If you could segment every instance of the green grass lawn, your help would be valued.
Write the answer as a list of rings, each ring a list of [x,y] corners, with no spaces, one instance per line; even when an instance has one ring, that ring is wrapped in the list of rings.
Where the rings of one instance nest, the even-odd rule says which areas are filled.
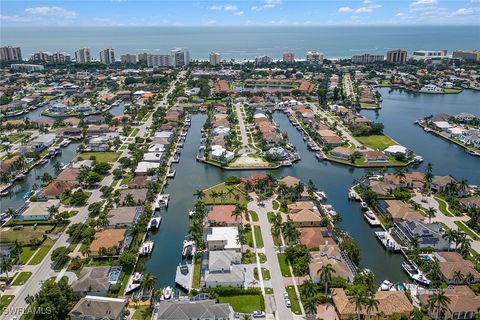
[[[256,222],[256,221],[260,220],[258,218],[258,214],[254,211],[250,210],[249,213],[252,219],[252,221]]]
[[[356,139],[365,146],[374,149],[379,150],[383,150],[392,145],[396,145],[396,142],[389,137],[385,135],[373,135],[369,136],[365,136],[355,137],[355,139]]]
[[[78,159],[79,160],[88,160],[92,157],[96,157],[94,158],[99,162],[114,162],[118,159],[121,154],[120,152],[83,152],[79,154]]]
[[[7,138],[8,142],[13,143],[17,142],[18,140],[22,140],[31,136],[33,134],[30,132],[25,132],[21,133],[13,133],[7,136]]]
[[[288,294],[289,298],[291,302],[291,311],[296,314],[301,314],[301,311],[298,299],[297,298],[294,286],[289,286],[285,288]]]
[[[479,237],[462,221],[457,221],[453,222],[458,226],[458,228],[464,232],[468,235],[473,239],[478,241],[479,239],[480,241],[480,237]]]
[[[257,248],[263,248],[264,246],[263,239],[261,231],[260,226],[254,226],[255,235],[255,239]]]
[[[450,94],[454,94],[462,92],[462,90],[461,89],[449,88],[445,88],[444,90],[443,88],[443,93]]]
[[[151,319],[152,315],[152,311],[149,307],[145,306],[146,307],[142,307],[136,308],[132,318],[130,319],[135,320],[144,320]]]
[[[270,272],[269,270],[265,268],[261,268],[262,272],[263,281],[264,280],[270,280],[271,276],[270,277]],[[259,280],[258,272],[258,268],[255,268],[254,271],[254,276],[256,280]]]
[[[453,215],[448,211],[447,210],[447,204],[444,200],[440,198],[435,196],[434,198],[437,202],[439,205],[439,209],[444,215],[449,217],[453,217]]]
[[[25,284],[28,279],[29,279],[32,274],[31,272],[20,272],[16,277],[12,283],[12,285],[17,286],[19,286]]]
[[[224,182],[211,188],[204,190],[205,195],[202,200],[208,205],[219,204],[247,204],[246,194],[238,189],[234,186],[227,186]],[[219,193],[223,191],[224,195],[223,199],[219,197],[213,198],[212,195],[213,191]],[[228,190],[233,188],[233,194],[228,194]],[[239,199],[237,202],[235,194],[238,195]]]
[[[376,109],[378,108],[378,104],[374,103],[367,103],[363,102],[359,104],[362,109]]]
[[[286,277],[291,277],[292,275],[289,268],[285,255],[286,254],[281,253],[277,255],[280,268],[283,276]]]
[[[263,310],[262,305],[262,299],[261,295],[240,295],[236,296],[219,296],[219,303],[229,303],[232,307],[235,312],[247,313],[251,313],[258,310]]]
[[[259,258],[260,262],[261,263],[265,263],[267,260],[267,258],[265,254],[263,253],[258,253]]]
[[[267,214],[268,222],[271,223],[272,223],[273,219],[274,218],[276,214],[273,212],[268,212]]]
[[[23,248],[22,246],[22,251],[19,256],[19,263],[22,264],[26,264],[30,258],[31,258],[38,248],[39,247],[25,246]]]
[[[192,287],[195,288],[200,288],[201,272],[201,264],[202,258],[200,257],[196,257],[195,260],[193,274]]]
[[[33,225],[28,225],[18,229],[14,231],[14,227],[5,227],[0,230],[0,242],[10,242],[19,241],[27,244],[33,239],[43,239],[45,232],[51,230],[53,226],[51,225],[37,225],[35,229]]]
[[[40,263],[51,249],[54,243],[54,241],[48,238],[42,243],[42,244],[38,251],[35,254],[28,264],[31,265],[36,265]]]
[[[8,306],[14,298],[16,296],[12,295],[2,295],[0,298],[0,313],[4,313],[3,312]]]

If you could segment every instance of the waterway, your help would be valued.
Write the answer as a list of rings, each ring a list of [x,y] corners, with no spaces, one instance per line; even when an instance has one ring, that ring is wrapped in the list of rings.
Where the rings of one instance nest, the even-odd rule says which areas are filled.
[[[27,173],[25,178],[16,182],[9,190],[9,195],[0,198],[0,212],[4,212],[8,208],[19,209],[24,203],[24,196],[28,191],[32,190],[32,186],[36,184],[40,187],[42,181],[36,177],[41,177],[44,173],[48,173],[53,176],[55,176],[55,172],[54,163],[57,161],[66,164],[76,157],[78,144],[73,142],[62,149],[62,153],[53,158],[43,165],[36,166]]]

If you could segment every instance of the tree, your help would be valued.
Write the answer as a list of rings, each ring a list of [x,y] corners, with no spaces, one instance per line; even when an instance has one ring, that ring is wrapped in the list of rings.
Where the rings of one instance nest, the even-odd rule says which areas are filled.
[[[205,192],[203,190],[197,189],[195,193],[194,192],[194,196],[196,196],[198,200],[200,200],[204,198],[205,194]]]
[[[368,317],[369,320],[371,319],[372,312],[374,309],[377,313],[378,312],[379,306],[379,301],[372,295],[370,295],[366,298],[365,303],[366,309]]]
[[[154,288],[156,280],[157,280],[155,276],[151,274],[147,273],[143,276],[141,283],[141,287],[145,290],[150,291]]]
[[[315,319],[315,317],[317,310],[317,301],[314,297],[309,297],[303,304],[304,309],[307,315],[307,319]]]
[[[463,279],[464,281],[464,276],[460,270],[455,270],[457,271],[454,271],[452,280],[456,283],[462,283]]]
[[[429,219],[429,223],[431,223],[432,216],[433,217],[435,217],[436,213],[436,209],[432,207],[430,207],[426,210],[426,214]]]
[[[8,272],[12,271],[14,265],[12,259],[8,258],[4,258],[6,259],[2,259],[0,263],[0,269],[4,272],[5,272],[7,279],[9,279],[9,275]]]
[[[450,251],[451,246],[453,242],[456,242],[458,233],[456,230],[451,229],[447,229],[446,231],[445,229],[443,236],[442,234],[442,238],[443,238],[449,242],[448,252],[449,251]]]
[[[55,262],[56,262],[57,265],[63,266],[69,259],[69,253],[72,251],[67,247],[58,247],[52,252],[51,256],[51,260]]]
[[[125,251],[119,256],[118,261],[118,262],[123,268],[128,269],[133,268],[133,265],[134,267],[136,260],[136,255],[129,251]]]
[[[365,294],[363,290],[356,290],[353,295],[351,299],[355,306],[355,310],[357,315],[357,318],[360,320],[364,305],[365,305],[366,301],[366,299]]]
[[[439,319],[439,316],[444,313],[447,309],[450,302],[451,301],[449,297],[444,294],[446,293],[442,290],[439,290],[433,293],[432,293],[428,299],[428,306],[429,310],[435,313],[435,320]]]
[[[318,271],[320,282],[324,282],[325,284],[325,295],[327,295],[328,285],[328,283],[332,281],[332,274],[335,274],[336,272],[332,265],[330,264],[326,264],[328,265],[322,265],[322,266]]]

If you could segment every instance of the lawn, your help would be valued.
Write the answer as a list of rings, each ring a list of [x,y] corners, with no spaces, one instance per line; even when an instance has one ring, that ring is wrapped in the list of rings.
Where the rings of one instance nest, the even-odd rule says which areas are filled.
[[[457,221],[453,222],[458,226],[458,228],[464,232],[468,235],[473,239],[479,241],[480,239],[465,223],[461,221]]]
[[[444,90],[443,88],[443,93],[450,94],[454,94],[462,92],[462,90],[461,89],[449,88],[445,88]]]
[[[452,217],[454,216],[448,211],[447,210],[447,203],[442,199],[438,197],[434,197],[434,199],[438,202],[439,206],[439,209],[445,216]]]
[[[79,154],[78,159],[79,160],[88,160],[92,158],[93,157],[95,157],[96,161],[101,162],[115,162],[121,154],[120,152],[83,152]]]
[[[262,299],[261,295],[239,295],[235,296],[222,296],[218,297],[220,303],[229,303],[232,307],[235,312],[246,313],[251,313],[258,310],[263,310],[262,305]]]
[[[20,272],[16,277],[12,283],[13,286],[20,286],[24,284],[29,279],[32,274],[31,272]]]
[[[48,238],[42,243],[42,244],[40,248],[33,257],[28,264],[31,265],[36,265],[40,263],[48,253],[52,247],[54,243],[54,241]]]
[[[2,295],[0,298],[0,313],[3,314],[3,312],[8,306],[14,298],[14,295]]]
[[[258,214],[254,211],[250,210],[249,213],[251,217],[252,221],[257,222],[255,221],[259,221],[258,216]]]
[[[362,109],[379,109],[378,104],[374,103],[360,103],[361,110]]]
[[[270,280],[271,277],[270,274],[269,270],[265,268],[261,268],[262,272],[262,276],[263,280]],[[256,280],[259,280],[258,272],[258,268],[255,268],[254,271],[254,276]]]
[[[140,307],[136,309],[133,315],[132,320],[142,320],[151,319],[152,317],[152,311],[149,307],[145,306],[146,307]]]
[[[247,204],[246,196],[244,192],[240,191],[237,187],[233,186],[228,186],[224,183],[222,183],[217,185],[210,188],[204,190],[205,195],[202,200],[208,205],[217,204]],[[215,197],[211,197],[214,192],[219,193],[224,193],[223,200],[220,196]],[[236,195],[239,197],[237,202]]]
[[[379,150],[383,150],[392,145],[396,145],[396,142],[389,137],[385,135],[373,135],[369,136],[359,136],[354,138],[357,140],[365,146],[374,149]]]
[[[292,275],[286,259],[285,254],[281,253],[277,255],[279,263],[280,268],[283,276],[286,277],[291,277]]]
[[[261,231],[260,226],[254,226],[255,238],[257,248],[263,248],[264,246],[262,235]]]
[[[26,264],[30,258],[31,258],[38,248],[39,247],[25,246],[23,248],[22,246],[22,251],[19,256],[19,263],[22,264]]]
[[[52,230],[52,225],[37,225],[35,229],[33,225],[25,226],[14,231],[14,227],[8,227],[0,229],[0,242],[13,242],[17,240],[23,243],[27,244],[33,239],[37,239],[42,240],[44,235],[46,231]]]
[[[24,132],[22,133],[13,133],[7,136],[7,138],[8,142],[13,143],[17,142],[17,141],[31,136],[33,134],[30,132]]]
[[[274,210],[278,210],[280,206],[280,204],[277,200],[273,200],[272,202],[272,206]]]
[[[291,311],[296,314],[301,314],[301,311],[298,299],[297,298],[294,286],[289,286],[285,288],[288,294],[289,298],[291,302]]]
[[[195,288],[200,288],[201,272],[201,264],[202,258],[200,257],[196,257],[195,260],[193,274],[192,287]]]

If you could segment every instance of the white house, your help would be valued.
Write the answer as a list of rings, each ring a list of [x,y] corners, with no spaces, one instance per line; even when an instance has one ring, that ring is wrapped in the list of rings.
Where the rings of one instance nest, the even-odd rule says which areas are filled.
[[[245,278],[244,269],[241,263],[242,253],[231,250],[223,250],[221,251],[210,251],[208,254],[209,258],[208,263],[208,268],[205,272],[204,280],[206,288],[225,286],[240,287],[244,286]]]
[[[144,154],[143,161],[148,162],[155,162],[159,163],[162,162],[163,157],[163,153],[161,152],[150,152]]]
[[[441,88],[437,86],[432,84],[429,84],[422,87],[419,92],[428,93],[441,93],[443,92],[442,88]]]
[[[58,208],[61,202],[57,199],[52,199],[47,201],[31,202],[29,204],[21,213],[21,214],[16,217],[17,220],[31,221],[32,220],[49,220],[52,214],[48,211],[51,206]]]
[[[406,147],[399,145],[393,145],[388,147],[384,150],[384,153],[387,155],[403,154],[405,157],[409,152],[409,151]]]
[[[211,159],[218,161],[222,161],[223,160],[228,162],[229,161],[233,159],[236,153],[226,150],[223,146],[219,145],[214,145],[210,148],[212,148],[212,150],[210,154]]]
[[[152,169],[156,169],[160,167],[160,163],[156,162],[150,162],[142,161],[140,162],[139,162],[135,171],[136,174],[145,175],[149,169],[154,168]]]
[[[212,251],[221,250],[233,250],[237,252],[241,252],[241,244],[238,238],[239,236],[238,227],[209,227],[205,229],[205,237],[208,249],[208,250]]]

